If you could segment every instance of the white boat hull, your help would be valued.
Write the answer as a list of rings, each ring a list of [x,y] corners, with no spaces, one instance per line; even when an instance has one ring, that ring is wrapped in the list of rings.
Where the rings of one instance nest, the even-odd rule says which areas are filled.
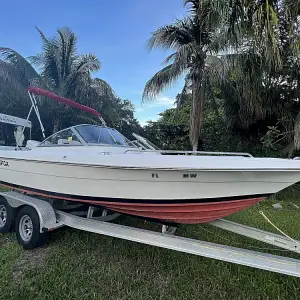
[[[76,151],[64,153],[54,152],[40,153],[43,151],[11,151],[10,155],[3,156],[0,165],[0,183],[13,188],[31,192],[48,197],[89,203],[125,213],[146,217],[162,219],[170,222],[189,223],[196,223],[207,222],[232,213],[255,203],[269,195],[277,192],[291,185],[300,180],[300,171],[294,166],[293,168],[283,164],[282,160],[278,160],[276,169],[271,163],[254,168],[251,159],[235,158],[231,160],[218,158],[220,162],[218,169],[209,167],[208,160],[201,158],[192,170],[191,166],[197,157],[150,155],[115,154],[109,155],[99,154],[99,149],[94,149],[89,155],[76,160]],[[110,162],[127,161],[127,165],[114,165]],[[161,166],[163,161],[169,163],[167,169]],[[250,164],[248,168],[241,168],[242,164]],[[188,168],[181,167],[186,160]],[[47,160],[39,158],[43,153]],[[240,168],[232,168],[235,164],[239,164]],[[99,162],[95,165],[95,157]],[[178,165],[171,165],[175,161]],[[140,165],[143,160],[144,166]]]
[[[23,160],[7,160],[9,167],[1,167],[0,182],[13,183],[20,186],[56,193],[109,199],[116,198],[133,199],[140,200],[144,199],[161,200],[174,200],[208,198],[250,195],[271,194],[279,191],[293,184],[299,175],[298,171],[255,171],[251,170],[247,171],[234,170],[230,171],[216,171],[212,170],[198,171],[170,170],[136,169],[113,168],[89,166],[84,166],[69,164],[36,162]]]

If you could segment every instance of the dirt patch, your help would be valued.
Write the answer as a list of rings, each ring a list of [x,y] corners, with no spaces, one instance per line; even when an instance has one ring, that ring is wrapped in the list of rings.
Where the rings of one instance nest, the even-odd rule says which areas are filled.
[[[51,247],[45,247],[43,248],[38,248],[33,250],[25,251],[24,251],[19,260],[17,260],[13,269],[13,271],[12,276],[14,281],[21,282],[24,277],[25,274],[27,270],[33,269],[37,267],[43,267],[50,249],[49,248]]]
[[[0,247],[12,242],[15,242],[16,239],[14,235],[10,234],[0,234]]]

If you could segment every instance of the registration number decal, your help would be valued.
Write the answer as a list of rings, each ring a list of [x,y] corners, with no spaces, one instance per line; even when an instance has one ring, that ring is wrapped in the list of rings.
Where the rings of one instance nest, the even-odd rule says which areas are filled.
[[[183,174],[183,178],[196,178],[197,176],[197,174]]]
[[[0,160],[0,166],[9,167],[9,165],[8,161]]]

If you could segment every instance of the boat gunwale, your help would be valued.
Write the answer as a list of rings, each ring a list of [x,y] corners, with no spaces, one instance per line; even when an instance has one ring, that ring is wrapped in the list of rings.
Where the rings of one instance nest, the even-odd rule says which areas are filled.
[[[221,172],[225,172],[229,171],[234,172],[252,172],[256,171],[267,172],[300,172],[300,168],[259,168],[255,167],[251,168],[198,168],[174,167],[167,167],[165,168],[153,166],[146,166],[142,167],[134,166],[103,165],[90,163],[79,163],[67,161],[42,160],[26,158],[5,157],[1,156],[0,161],[11,160],[38,163],[52,164],[65,165],[85,167],[104,168],[112,169],[145,170],[170,171],[176,171],[199,172],[204,171]],[[12,150],[2,150],[5,151],[14,151]],[[1,161],[0,164],[1,167]]]

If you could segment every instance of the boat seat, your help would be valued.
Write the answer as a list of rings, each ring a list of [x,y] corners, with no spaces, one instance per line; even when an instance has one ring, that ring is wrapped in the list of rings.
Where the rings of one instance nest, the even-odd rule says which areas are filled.
[[[60,145],[65,144],[69,144],[69,141],[66,139],[58,139],[57,144]]]
[[[68,141],[68,139],[58,139],[58,140],[57,144],[60,145],[80,145],[82,144],[78,141]]]
[[[31,150],[39,145],[41,143],[38,141],[32,140],[28,140],[26,144],[26,148],[30,149]]]

